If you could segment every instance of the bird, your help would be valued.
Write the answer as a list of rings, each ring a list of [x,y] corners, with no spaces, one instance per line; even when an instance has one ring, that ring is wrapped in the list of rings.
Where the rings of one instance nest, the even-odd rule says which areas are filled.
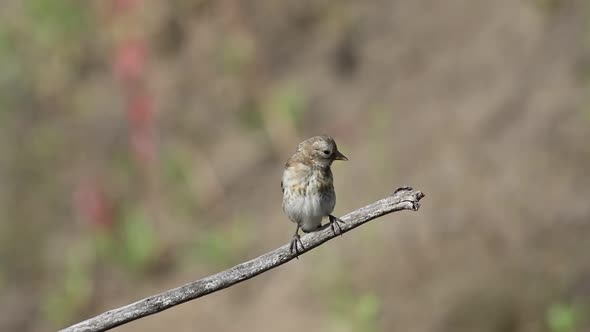
[[[290,250],[297,258],[299,254],[299,247],[305,249],[300,239],[299,230],[308,233],[324,229],[329,226],[336,235],[336,228],[342,233],[339,223],[344,223],[340,219],[332,215],[336,201],[336,197],[333,184],[333,175],[330,167],[335,160],[347,161],[349,159],[339,151],[333,137],[322,135],[309,138],[299,143],[295,153],[286,162],[282,176],[281,187],[283,196],[282,205],[283,211],[291,221],[298,225],[290,243]],[[322,226],[322,220],[325,216],[329,218],[329,223]]]

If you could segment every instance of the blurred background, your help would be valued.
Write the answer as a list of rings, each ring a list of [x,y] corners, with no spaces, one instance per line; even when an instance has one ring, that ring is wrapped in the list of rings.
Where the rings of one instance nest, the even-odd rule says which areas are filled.
[[[420,212],[402,212],[380,218],[281,267],[223,291],[120,327],[118,331],[445,331],[590,332],[590,3],[580,0],[497,0],[293,1],[185,0],[163,1],[119,0],[2,0],[0,8],[0,331],[49,331],[230,267],[289,242],[295,226],[282,214],[280,183],[283,165],[302,139],[322,133],[331,134],[350,161],[333,165],[338,202],[335,212],[339,216],[391,193],[397,186],[410,185],[426,193]]]

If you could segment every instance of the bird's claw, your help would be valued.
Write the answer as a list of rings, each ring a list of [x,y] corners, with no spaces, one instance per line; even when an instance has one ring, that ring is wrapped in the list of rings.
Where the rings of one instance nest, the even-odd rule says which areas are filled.
[[[335,235],[342,235],[342,230],[339,224],[340,223],[345,223],[344,221],[332,215],[328,215],[329,219],[330,226],[332,230]],[[336,232],[336,229],[338,229],[338,232]]]
[[[290,250],[291,254],[295,254],[295,258],[296,256],[297,260],[300,252],[298,248],[299,245],[303,251],[305,248],[298,234],[295,234],[292,239],[290,245]]]

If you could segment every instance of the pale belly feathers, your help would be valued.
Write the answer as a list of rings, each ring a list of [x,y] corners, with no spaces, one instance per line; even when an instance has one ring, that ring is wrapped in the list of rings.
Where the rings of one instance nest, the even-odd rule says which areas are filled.
[[[335,205],[335,195],[331,179],[331,171],[326,177],[322,177],[312,171],[308,176],[304,176],[301,182],[301,173],[299,173],[298,180],[295,179],[295,172],[286,170],[283,175],[283,210],[292,221],[299,224],[304,232],[310,232],[318,229],[321,225],[322,219],[333,212]]]

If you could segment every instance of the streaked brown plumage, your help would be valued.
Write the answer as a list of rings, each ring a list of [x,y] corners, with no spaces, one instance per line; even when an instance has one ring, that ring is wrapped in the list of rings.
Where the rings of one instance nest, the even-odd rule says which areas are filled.
[[[298,225],[291,244],[291,251],[298,253],[298,244],[303,247],[298,234],[299,228],[305,232],[312,232],[325,228],[321,224],[323,217],[329,217],[331,226],[334,232],[339,228],[338,219],[331,214],[335,206],[336,198],[333,185],[333,177],[330,167],[334,160],[348,160],[345,156],[338,151],[335,141],[329,136],[315,136],[304,141],[299,144],[296,152],[290,157],[285,166],[282,179],[281,186],[283,193],[283,209],[289,219]]]

